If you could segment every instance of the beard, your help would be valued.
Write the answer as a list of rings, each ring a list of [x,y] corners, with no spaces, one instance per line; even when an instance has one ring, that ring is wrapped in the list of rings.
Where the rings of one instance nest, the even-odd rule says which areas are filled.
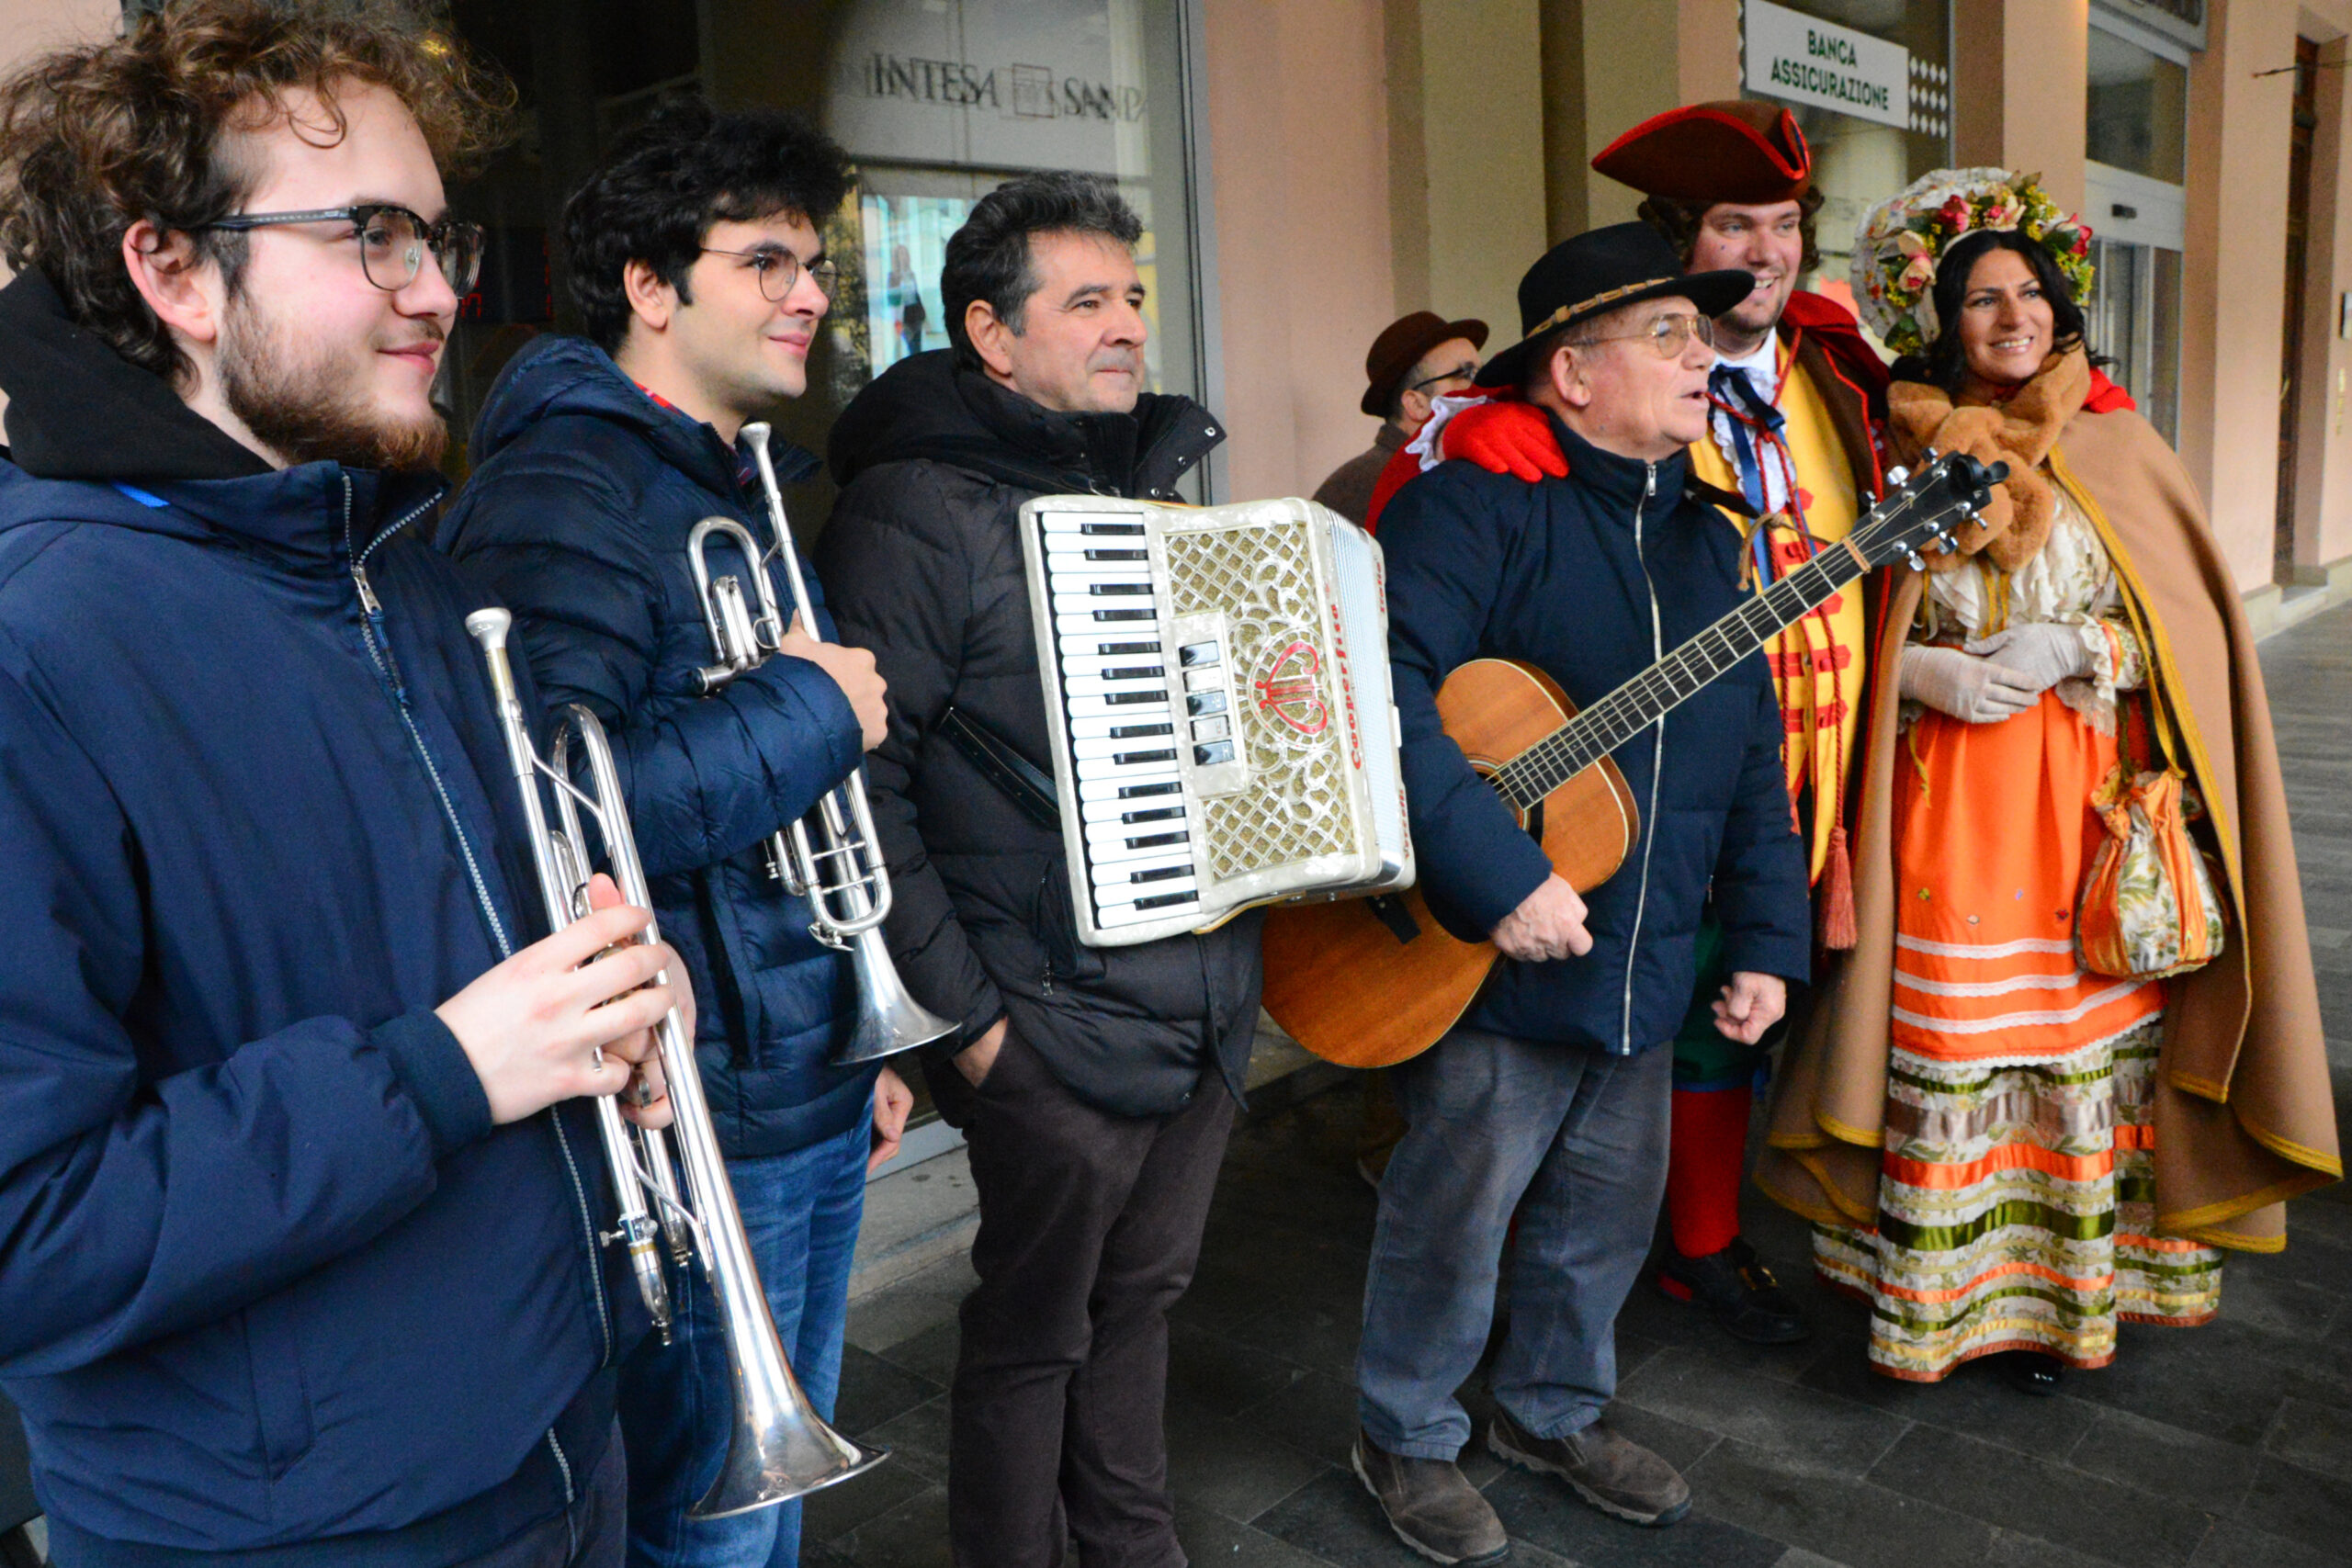
[[[266,320],[240,291],[229,303],[218,361],[224,401],[254,436],[292,465],[328,460],[354,468],[406,471],[434,469],[447,449],[448,427],[437,410],[416,421],[387,416],[367,402],[360,378],[333,349],[323,344],[306,348],[288,324]],[[437,323],[426,322],[434,340],[443,335]]]

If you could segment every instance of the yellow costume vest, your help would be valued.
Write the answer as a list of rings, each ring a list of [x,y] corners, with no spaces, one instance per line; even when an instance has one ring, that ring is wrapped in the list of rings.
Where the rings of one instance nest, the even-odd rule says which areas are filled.
[[[1814,784],[1813,817],[1807,834],[1812,880],[1822,876],[1832,829],[1838,826],[1861,693],[1865,631],[1861,594],[1852,590],[1837,595],[1766,645],[1784,719],[1783,761],[1792,802],[1800,802],[1806,784]],[[1781,390],[1777,405],[1787,421],[1781,434],[1804,499],[1804,520],[1817,547],[1845,538],[1860,513],[1854,478],[1822,396],[1782,342],[1777,355]],[[1775,581],[1812,554],[1785,513],[1763,520]],[[1742,487],[1711,431],[1689,448],[1695,476],[1736,494]]]

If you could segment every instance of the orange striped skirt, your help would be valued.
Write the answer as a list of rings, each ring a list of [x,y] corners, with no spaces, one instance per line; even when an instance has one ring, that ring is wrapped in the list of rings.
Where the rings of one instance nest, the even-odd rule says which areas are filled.
[[[2036,708],[1997,724],[1972,725],[1930,712],[1908,731],[1894,793],[1898,911],[1890,1078],[1877,1227],[1816,1231],[1815,1264],[1830,1280],[1868,1297],[1874,1311],[1870,1359],[1882,1372],[1934,1382],[1973,1357],[2008,1349],[2034,1349],[2086,1368],[2112,1359],[2119,1320],[2188,1325],[2209,1321],[2218,1308],[2220,1254],[2212,1248],[2153,1235],[2152,1100],[2165,998],[2162,982],[2112,979],[2080,969],[2073,931],[2076,894],[2098,837],[2088,798],[2117,757],[2116,742],[2049,693]]]

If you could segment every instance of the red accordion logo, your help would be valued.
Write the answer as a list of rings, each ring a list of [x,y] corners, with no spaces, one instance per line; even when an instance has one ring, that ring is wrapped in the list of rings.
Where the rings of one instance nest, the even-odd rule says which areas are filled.
[[[1303,737],[1320,737],[1328,727],[1329,715],[1318,687],[1320,655],[1314,644],[1295,637],[1275,654],[1265,672],[1254,681],[1259,709]]]

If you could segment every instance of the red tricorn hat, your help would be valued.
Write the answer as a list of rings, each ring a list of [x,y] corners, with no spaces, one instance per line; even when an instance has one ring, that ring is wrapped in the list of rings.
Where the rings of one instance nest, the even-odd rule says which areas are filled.
[[[1660,114],[1628,130],[1591,160],[1593,169],[1648,195],[1682,200],[1759,205],[1795,199],[1811,188],[1810,150],[1793,115],[1787,108],[1758,100],[1720,100],[1686,106]]]

